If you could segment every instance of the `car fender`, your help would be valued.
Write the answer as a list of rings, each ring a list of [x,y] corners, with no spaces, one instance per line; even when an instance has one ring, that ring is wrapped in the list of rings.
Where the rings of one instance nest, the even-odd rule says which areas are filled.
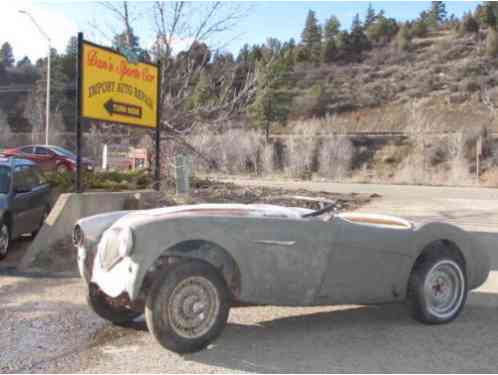
[[[436,241],[447,240],[455,244],[460,251],[464,259],[466,266],[466,274],[469,286],[469,290],[475,288],[483,283],[487,278],[489,271],[489,257],[487,253],[472,234],[463,230],[457,226],[446,223],[438,222],[430,222],[417,227],[415,230],[414,242],[412,246],[413,252],[413,256],[410,268],[406,270],[404,282],[407,286],[411,271],[417,259],[428,245]]]

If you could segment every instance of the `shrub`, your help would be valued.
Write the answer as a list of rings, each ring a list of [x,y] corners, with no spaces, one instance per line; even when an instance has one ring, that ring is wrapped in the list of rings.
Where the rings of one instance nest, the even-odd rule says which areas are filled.
[[[470,14],[464,18],[462,26],[465,33],[478,33],[479,31],[479,24],[475,18]]]
[[[426,37],[428,33],[428,26],[426,21],[421,19],[417,19],[419,20],[415,21],[411,29],[411,33],[413,37],[421,38]]]
[[[318,172],[321,176],[333,179],[340,179],[349,176],[351,171],[353,154],[353,147],[349,138],[343,137],[331,137],[333,138],[328,138],[323,141],[318,152]]]
[[[412,43],[411,42],[411,37],[408,28],[404,24],[398,32],[396,39],[396,44],[399,50],[404,51],[408,51],[411,47]]]

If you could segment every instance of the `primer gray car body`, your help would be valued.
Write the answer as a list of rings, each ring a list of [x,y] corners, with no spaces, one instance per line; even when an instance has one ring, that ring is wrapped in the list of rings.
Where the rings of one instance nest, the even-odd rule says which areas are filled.
[[[192,206],[181,206],[141,211],[122,211],[99,215],[80,220],[75,227],[78,236],[80,273],[87,283],[94,283],[109,297],[125,297],[130,305],[142,299],[149,284],[147,279],[165,259],[194,258],[211,263],[222,273],[235,299],[245,303],[297,306],[336,304],[372,304],[401,301],[405,300],[408,280],[415,261],[424,248],[435,241],[447,241],[459,249],[464,258],[469,290],[477,287],[485,281],[489,272],[489,258],[476,239],[458,227],[438,222],[419,225],[394,217],[357,213],[346,213],[320,217],[302,218],[312,210],[267,205],[205,204]],[[130,229],[133,237],[133,246],[129,254],[113,261],[111,267],[103,267],[106,247],[102,245],[102,238],[116,228]]]

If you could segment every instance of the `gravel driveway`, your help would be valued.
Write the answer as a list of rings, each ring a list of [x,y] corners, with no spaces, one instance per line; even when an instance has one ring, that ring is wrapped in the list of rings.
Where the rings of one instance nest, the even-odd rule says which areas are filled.
[[[197,354],[182,356],[163,350],[152,338],[141,318],[127,328],[111,326],[90,312],[84,304],[85,287],[78,278],[29,278],[18,276],[1,276],[0,283],[0,333],[5,348],[0,353],[0,372],[191,372],[198,373],[227,372],[401,372],[410,371],[423,372],[496,371],[498,367],[497,347],[498,317],[495,306],[484,306],[479,303],[480,298],[490,298],[474,292],[462,316],[452,324],[440,326],[424,326],[409,318],[403,305],[390,305],[375,307],[344,306],[313,308],[246,307],[232,309],[228,325],[221,337],[210,348]]]

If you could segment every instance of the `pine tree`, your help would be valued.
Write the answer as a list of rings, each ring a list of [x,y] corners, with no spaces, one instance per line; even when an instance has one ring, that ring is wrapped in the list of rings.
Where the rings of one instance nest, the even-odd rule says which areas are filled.
[[[211,92],[209,78],[207,74],[204,71],[200,76],[200,77],[194,89],[192,97],[192,107],[197,108],[203,106],[207,104],[211,98]]]
[[[0,49],[0,63],[1,63],[6,67],[11,67],[13,66],[15,61],[12,47],[9,42],[5,42]]]
[[[403,25],[402,25],[397,34],[396,39],[396,44],[399,50],[404,51],[408,51],[411,47],[411,38],[409,30],[407,25],[405,24]]]
[[[435,28],[445,21],[447,16],[447,13],[445,5],[443,1],[432,1],[431,6],[431,8],[429,12],[429,18],[431,26],[435,27]]]
[[[395,19],[391,18],[386,18],[383,14],[378,15],[374,23],[373,23],[366,29],[366,33],[368,38],[371,42],[382,43],[387,43],[397,32],[399,28],[397,23]]]
[[[338,33],[339,33],[341,25],[339,19],[336,17],[332,15],[325,23],[324,30],[324,37],[325,41],[328,41],[335,38]]]
[[[463,21],[462,26],[464,33],[478,33],[479,31],[479,24],[472,14],[469,11],[469,13],[465,15]]]
[[[481,7],[480,14],[480,18],[481,22],[491,28],[496,29],[497,27],[498,4],[491,1],[488,1],[484,3],[485,4]]]
[[[376,15],[375,9],[373,8],[372,3],[369,3],[365,19],[365,29],[366,29],[375,22],[377,16]]]
[[[354,18],[352,23],[351,32],[349,35],[349,44],[350,50],[353,54],[357,55],[361,55],[362,52],[370,47],[370,43],[365,33],[362,25],[360,19],[359,14],[356,14]]]
[[[337,54],[337,44],[335,39],[338,34],[340,30],[340,21],[335,16],[331,16],[325,23],[324,28],[324,41],[322,51],[322,62],[327,63],[332,62],[335,58]]]
[[[305,24],[305,27],[301,35],[304,46],[305,46],[309,61],[317,63],[320,61],[322,32],[315,15],[315,11],[309,10]]]
[[[337,48],[336,43],[334,39],[330,39],[330,40],[325,41],[322,53],[322,62],[326,63],[330,63],[334,61],[337,55]]]

